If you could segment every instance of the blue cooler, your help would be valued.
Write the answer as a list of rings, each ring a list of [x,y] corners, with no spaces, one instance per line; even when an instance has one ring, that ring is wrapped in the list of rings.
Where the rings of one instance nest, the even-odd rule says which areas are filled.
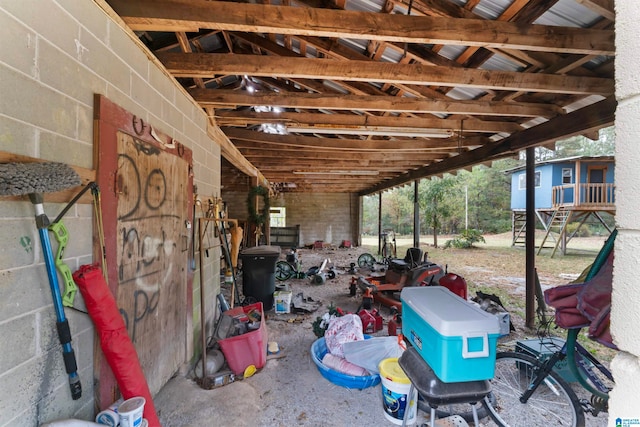
[[[439,286],[428,286],[424,287],[404,287],[401,293],[403,324],[403,334],[417,350],[420,355],[430,366],[442,382],[461,382],[491,379],[494,375],[497,341],[500,331],[498,319],[443,287]]]

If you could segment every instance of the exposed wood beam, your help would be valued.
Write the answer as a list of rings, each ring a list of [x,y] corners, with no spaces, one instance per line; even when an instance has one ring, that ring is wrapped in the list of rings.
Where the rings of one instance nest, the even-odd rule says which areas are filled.
[[[557,117],[537,126],[512,135],[496,143],[486,145],[459,155],[409,172],[380,184],[374,186],[359,194],[365,195],[380,191],[415,180],[448,172],[474,165],[483,161],[505,157],[522,150],[595,130],[612,125],[614,121],[617,103],[614,97],[610,97],[603,100],[568,114],[562,117]]]
[[[431,140],[398,139],[394,140],[373,140],[328,138],[293,135],[281,135],[234,128],[220,128],[231,140],[235,141],[235,146],[250,148],[252,144],[263,144],[270,145],[275,148],[284,147],[312,148],[322,150],[375,152],[386,151],[398,152],[409,151],[415,152],[420,151],[444,151],[461,147],[479,146],[488,141],[477,138],[459,138]],[[237,141],[247,141],[250,145],[242,145]]]
[[[303,169],[332,170],[346,168],[371,171],[379,171],[385,173],[397,173],[406,171],[407,167],[405,162],[398,161],[398,162],[387,161],[383,164],[379,162],[365,164],[367,165],[357,164],[351,160],[335,160],[330,163],[320,162],[298,162],[294,165],[271,162],[265,160],[264,172],[270,175],[274,173],[278,173],[291,172],[292,166],[296,169]]]
[[[314,58],[288,58],[259,55],[248,55],[205,53],[182,53],[160,52],[156,55],[170,73],[177,77],[214,77],[221,74],[228,74],[336,80],[341,81],[349,81],[403,83],[452,87],[578,94],[592,94],[611,95],[614,90],[614,79],[591,77],[494,71],[454,67],[436,66],[417,63],[407,64],[351,60],[347,61],[330,60]]]
[[[350,159],[357,159],[362,156],[362,152],[346,152],[331,150],[321,151],[317,149],[307,150],[302,150],[298,148],[290,148],[292,149],[280,148],[270,150],[264,149],[250,148],[241,150],[242,154],[249,160],[263,158],[276,158],[282,161],[288,157],[295,161],[295,165],[300,161],[311,160],[326,161]],[[435,154],[427,152],[417,153],[391,152],[371,152],[367,154],[367,158],[374,161],[399,160],[406,161],[415,164],[421,164],[442,158],[441,154]]]
[[[274,152],[280,162],[286,162],[283,155],[292,155],[292,160],[297,163],[299,153],[329,153],[339,155],[340,152],[344,156],[350,156],[350,158],[356,158],[358,156],[374,154],[376,155],[385,153],[394,155],[399,154],[406,154],[412,157],[408,159],[412,161],[419,160],[421,164],[423,160],[435,160],[452,155],[457,154],[457,148],[438,148],[420,149],[402,148],[394,149],[387,147],[377,150],[371,149],[367,150],[342,148],[340,149],[333,147],[328,148],[280,143],[253,142],[243,141],[235,141],[236,147],[244,154],[248,152],[257,153],[255,150],[268,150]],[[406,161],[408,157],[398,157],[399,160]]]
[[[484,101],[434,100],[403,97],[324,94],[290,94],[264,93],[256,92],[252,94],[240,91],[213,89],[192,89],[188,92],[201,106],[230,106],[234,108],[238,106],[275,106],[288,108],[373,111],[392,112],[405,112],[451,114],[465,114],[495,116],[522,117],[550,117],[564,113],[560,107],[549,104],[540,104],[516,102],[511,103]]]
[[[413,16],[327,9],[317,9],[217,1],[199,2],[172,0],[140,0],[133,2],[125,0],[112,0],[108,2],[133,31],[174,31],[197,32],[202,29],[224,30],[312,36],[467,46],[475,46],[573,53],[614,55],[614,31],[534,25],[526,25],[486,20],[423,16]]]
[[[221,126],[238,126],[257,125],[265,123],[302,124],[322,124],[347,127],[352,126],[402,127],[436,129],[448,129],[457,130],[462,129],[466,132],[496,133],[500,132],[511,133],[523,130],[522,126],[516,122],[492,121],[472,119],[457,120],[453,119],[442,119],[418,117],[380,116],[345,114],[299,113],[282,112],[278,113],[260,113],[252,111],[223,111],[217,110],[215,117],[216,123]]]
[[[611,21],[615,21],[614,0],[575,0],[576,2],[581,4]]]

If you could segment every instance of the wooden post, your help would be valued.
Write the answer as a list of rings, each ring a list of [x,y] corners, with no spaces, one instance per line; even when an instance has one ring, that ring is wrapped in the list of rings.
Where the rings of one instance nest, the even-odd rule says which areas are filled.
[[[526,241],[525,245],[526,249],[526,262],[525,266],[526,280],[526,326],[532,329],[535,325],[535,224],[535,170],[534,147],[529,147],[526,151]]]

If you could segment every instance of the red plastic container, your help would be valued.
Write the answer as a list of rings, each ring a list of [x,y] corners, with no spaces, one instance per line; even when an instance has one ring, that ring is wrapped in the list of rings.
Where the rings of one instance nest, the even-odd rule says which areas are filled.
[[[374,333],[382,329],[383,325],[382,326],[383,320],[379,313],[374,309],[370,311],[365,309],[361,309],[358,313],[362,323],[363,327],[363,333],[368,334]]]
[[[257,330],[251,331],[244,334],[220,340],[218,342],[228,364],[230,369],[237,375],[243,375],[245,370],[248,366],[253,365],[258,369],[262,368],[266,363],[268,336],[262,302],[241,307],[236,307],[224,313],[233,316],[246,314],[255,309],[259,311],[261,317],[260,326]]]
[[[396,336],[402,333],[402,328],[401,315],[397,314],[396,315],[395,314],[390,322],[389,320],[388,327],[388,335],[391,336]]]
[[[439,279],[439,285],[445,287],[453,293],[461,297],[462,299],[467,300],[467,284],[465,279],[461,276],[452,273],[448,273]]]

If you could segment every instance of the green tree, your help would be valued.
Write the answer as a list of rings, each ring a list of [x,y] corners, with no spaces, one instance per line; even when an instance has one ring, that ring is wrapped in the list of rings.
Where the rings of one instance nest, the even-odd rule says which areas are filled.
[[[511,176],[502,172],[518,163],[511,159],[505,159],[494,162],[491,168],[481,165],[474,168],[472,173],[464,175],[467,179],[465,183],[469,201],[469,228],[473,228],[484,232],[497,233],[509,230],[511,226],[510,217],[510,188]]]
[[[443,178],[434,177],[429,180],[421,180],[419,187],[419,204],[424,216],[426,225],[433,230],[433,243],[434,247],[438,247],[438,233],[442,223],[443,219],[449,216],[451,209],[449,203],[443,202],[451,193],[455,183],[455,177],[446,174]]]
[[[536,160],[546,160],[552,158],[563,158],[575,156],[613,156],[615,153],[615,127],[609,127],[600,130],[598,140],[592,140],[582,135],[578,135],[556,142],[555,146],[555,150],[550,150],[540,147],[537,150]]]

